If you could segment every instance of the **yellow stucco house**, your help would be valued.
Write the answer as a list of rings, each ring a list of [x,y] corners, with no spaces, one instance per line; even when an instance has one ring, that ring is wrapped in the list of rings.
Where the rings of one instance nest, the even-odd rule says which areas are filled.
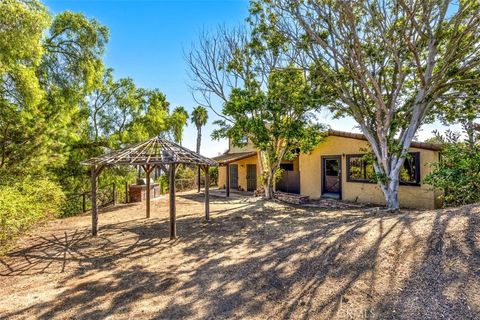
[[[300,153],[298,157],[292,161],[285,161],[280,165],[284,170],[282,178],[276,185],[276,190],[309,196],[312,200],[327,197],[357,202],[384,205],[384,196],[378,185],[370,181],[374,173],[372,165],[364,162],[362,158],[364,150],[368,149],[368,143],[362,134],[352,133],[330,130],[324,141],[308,154]],[[423,179],[431,170],[428,164],[439,160],[441,147],[437,145],[419,142],[413,142],[409,151],[411,155],[405,162],[401,175],[401,183],[399,191],[399,199],[401,207],[431,209],[441,207],[441,192],[433,191],[432,187],[423,183]],[[226,153],[214,158],[220,165],[218,182],[219,188],[235,189],[247,191],[255,191],[260,184],[260,173],[256,149],[249,141],[246,146],[240,148],[230,144],[229,149]],[[230,188],[226,188],[228,179],[229,183]]]

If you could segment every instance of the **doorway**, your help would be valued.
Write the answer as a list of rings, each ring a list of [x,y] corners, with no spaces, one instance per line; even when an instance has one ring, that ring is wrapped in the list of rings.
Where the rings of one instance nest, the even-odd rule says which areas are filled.
[[[236,164],[231,164],[229,165],[230,175],[230,189],[238,189],[238,165]]]
[[[341,156],[323,156],[322,159],[322,196],[332,196],[340,199],[342,191],[341,178]]]
[[[257,168],[256,164],[247,164],[247,171],[246,175],[247,183],[247,191],[255,191],[257,188]]]

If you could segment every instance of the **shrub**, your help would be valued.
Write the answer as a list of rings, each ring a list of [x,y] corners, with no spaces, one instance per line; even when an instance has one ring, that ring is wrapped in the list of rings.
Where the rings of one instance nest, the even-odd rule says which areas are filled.
[[[9,185],[0,186],[0,246],[4,245],[20,233],[38,221],[50,215],[59,215],[61,207],[64,201],[64,195],[59,185],[47,179],[41,179],[37,180],[31,179],[26,180]]]
[[[209,170],[210,181],[211,185],[216,186],[218,185],[219,169],[218,167],[210,167]]]
[[[455,206],[480,202],[480,146],[476,145],[472,146],[454,141],[445,144],[442,153],[441,160],[437,163],[431,164],[433,171],[425,178],[424,182],[433,186],[437,189],[442,189],[445,191],[444,202],[446,206]]]

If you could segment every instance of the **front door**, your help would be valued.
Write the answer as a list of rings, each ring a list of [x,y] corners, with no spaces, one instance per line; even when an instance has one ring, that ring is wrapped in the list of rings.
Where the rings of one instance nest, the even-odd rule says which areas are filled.
[[[341,156],[329,156],[322,158],[322,170],[323,176],[322,175],[323,184],[322,182],[323,189],[323,193],[332,193],[341,194]]]
[[[233,189],[238,189],[238,165],[236,164],[231,164],[229,165],[230,175],[230,188]]]
[[[247,164],[247,172],[246,176],[247,180],[247,191],[255,191],[257,187],[257,168],[256,164]]]

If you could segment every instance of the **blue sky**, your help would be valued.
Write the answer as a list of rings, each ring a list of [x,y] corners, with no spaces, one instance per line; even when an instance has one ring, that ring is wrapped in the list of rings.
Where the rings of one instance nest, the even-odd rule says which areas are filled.
[[[212,29],[221,24],[228,26],[242,24],[248,13],[248,0],[180,0],[176,1],[150,0],[49,0],[44,2],[53,14],[66,10],[81,12],[90,18],[95,18],[110,29],[110,37],[104,61],[107,66],[115,70],[115,77],[131,77],[139,87],[157,88],[164,92],[172,107],[183,105],[189,112],[196,106],[188,87],[188,74],[183,52],[189,49],[202,29]],[[215,120],[213,112],[209,112],[210,120],[204,130],[201,153],[207,156],[214,156],[224,152],[228,147],[227,141],[213,141],[210,136],[214,128],[211,123]],[[330,114],[326,111],[319,115],[319,122],[328,123],[333,129],[348,131],[356,131],[354,121],[350,119],[332,120]],[[196,129],[190,123],[184,132],[183,145],[195,150]],[[419,135],[422,140],[428,137],[435,126],[428,126]]]

